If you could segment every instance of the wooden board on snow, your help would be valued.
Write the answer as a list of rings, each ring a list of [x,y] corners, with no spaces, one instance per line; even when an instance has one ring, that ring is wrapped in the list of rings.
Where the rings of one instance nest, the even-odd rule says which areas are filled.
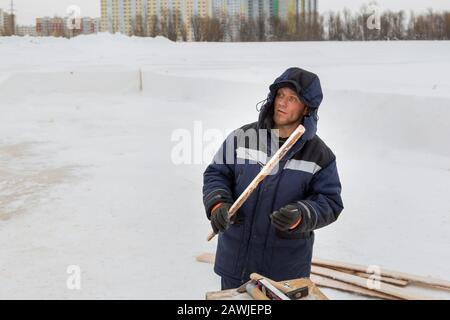
[[[450,281],[443,280],[429,277],[425,277],[401,272],[394,271],[381,268],[381,276],[395,279],[407,281],[412,283],[425,284],[423,285],[433,286],[450,289]],[[350,270],[360,272],[367,273],[368,266],[353,264],[317,258],[313,258],[312,263],[319,266],[331,268],[335,269],[336,268]]]
[[[364,288],[372,290],[389,295],[397,297],[401,299],[412,300],[427,300],[431,299],[431,298],[410,292],[408,289],[399,287],[385,283],[379,282],[379,286],[372,288],[367,288],[368,280],[357,276],[342,272],[337,271],[333,269],[323,268],[325,267],[312,266],[311,273],[323,276],[346,283],[351,284]]]
[[[351,293],[355,293],[361,295],[382,299],[391,300],[399,300],[399,298],[388,295],[371,290],[354,285],[346,283],[340,281],[318,275],[312,274],[310,278],[312,282],[314,282],[317,286],[335,289]]]

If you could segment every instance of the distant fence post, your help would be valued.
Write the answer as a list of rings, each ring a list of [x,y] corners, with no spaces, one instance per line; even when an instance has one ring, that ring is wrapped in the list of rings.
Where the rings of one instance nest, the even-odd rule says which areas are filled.
[[[139,69],[139,91],[142,92],[143,90],[143,76],[142,69]]]

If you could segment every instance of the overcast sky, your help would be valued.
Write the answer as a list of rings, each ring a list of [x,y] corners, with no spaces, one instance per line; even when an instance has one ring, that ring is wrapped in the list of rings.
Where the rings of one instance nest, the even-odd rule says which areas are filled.
[[[77,5],[81,8],[83,16],[100,17],[100,0],[14,0],[18,20],[18,24],[35,24],[35,17],[44,16],[65,15],[67,7],[73,4]],[[423,11],[428,8],[432,8],[436,11],[446,10],[450,11],[450,0],[377,0],[378,3],[382,10],[387,9],[396,11],[403,10],[408,11],[412,10],[417,11]],[[320,12],[325,12],[329,10],[341,10],[345,7],[355,11],[360,9],[361,5],[370,2],[370,0],[319,0],[319,8]],[[10,4],[10,0],[0,0],[0,8],[9,10]]]

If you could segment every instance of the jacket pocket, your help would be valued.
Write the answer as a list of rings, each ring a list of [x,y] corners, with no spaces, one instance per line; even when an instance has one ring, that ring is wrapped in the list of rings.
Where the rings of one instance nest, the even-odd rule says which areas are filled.
[[[244,227],[243,225],[231,225],[228,230],[223,233],[219,234],[219,239],[217,247],[216,257],[215,264],[215,268],[221,276],[226,276],[234,278],[238,278],[239,274],[236,270],[237,262],[240,253],[243,235]]]

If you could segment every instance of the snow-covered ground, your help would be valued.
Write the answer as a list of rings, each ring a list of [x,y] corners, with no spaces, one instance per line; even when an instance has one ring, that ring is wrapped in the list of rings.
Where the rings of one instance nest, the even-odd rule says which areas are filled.
[[[214,149],[217,144],[202,134],[214,132],[224,136],[231,130],[258,119],[255,104],[266,97],[269,84],[287,67],[300,66],[320,75],[325,95],[320,111],[319,134],[336,153],[343,187],[344,211],[337,223],[316,232],[315,256],[382,267],[446,279],[450,279],[450,124],[450,42],[398,42],[346,43],[324,42],[231,44],[227,43],[173,43],[163,38],[143,39],[101,34],[96,36],[83,36],[71,40],[48,38],[0,38],[0,244],[0,298],[117,299],[203,299],[205,292],[219,290],[219,279],[209,265],[196,262],[194,257],[203,252],[214,252],[216,243],[206,243],[205,238],[210,229],[203,210],[201,192],[203,170],[210,160],[208,151],[202,162],[202,148]],[[192,135],[191,164],[174,164],[172,151],[177,144],[174,134],[184,129]],[[81,290],[69,290],[67,268],[72,265],[81,267]],[[361,297],[332,290],[323,290],[332,298],[353,299]],[[143,91],[139,92],[139,69],[143,74]],[[435,293],[438,297],[450,298],[447,293]]]

